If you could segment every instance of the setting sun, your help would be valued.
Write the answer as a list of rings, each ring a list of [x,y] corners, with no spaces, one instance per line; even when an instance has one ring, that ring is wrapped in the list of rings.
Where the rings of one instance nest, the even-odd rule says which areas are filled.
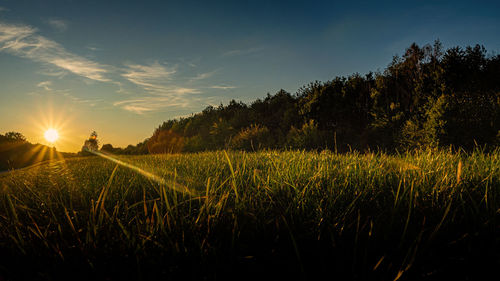
[[[45,131],[44,136],[47,141],[51,143],[54,143],[59,137],[59,136],[58,132],[54,129],[49,129]]]

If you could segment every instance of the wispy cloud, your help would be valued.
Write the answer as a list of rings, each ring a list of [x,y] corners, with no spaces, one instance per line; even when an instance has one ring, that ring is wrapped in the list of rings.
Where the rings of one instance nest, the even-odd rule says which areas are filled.
[[[51,76],[60,79],[64,78],[68,73],[69,72],[62,69],[53,67],[53,65],[49,64],[45,65],[43,65],[40,69],[35,72],[37,73],[46,76]]]
[[[77,97],[73,95],[68,92],[63,92],[62,95],[64,96],[75,103],[86,104],[93,107],[97,105],[95,104],[101,103],[105,100],[101,99],[85,99]]]
[[[191,87],[182,86],[176,83],[174,77],[177,72],[177,67],[164,65],[157,62],[148,65],[134,64],[127,64],[121,76],[145,91],[142,96],[137,97],[115,102],[113,105],[138,114],[143,114],[149,112],[153,112],[165,110],[169,108],[185,108],[193,104],[196,99],[192,96],[203,93],[199,89]],[[204,73],[197,76],[200,79],[209,77],[212,73]]]
[[[37,34],[36,29],[26,25],[16,25],[0,23],[0,51],[7,52],[17,56],[52,65],[80,76],[93,80],[105,82],[110,80],[103,75],[108,72],[104,66],[98,63],[72,53],[68,51],[58,43]]]
[[[202,92],[199,90],[194,88],[176,87],[166,92],[167,93],[171,93],[179,95],[188,94],[199,94]]]
[[[178,87],[173,87],[170,89],[163,89],[159,90],[155,88],[152,92],[147,92],[142,96],[119,101],[115,102],[113,105],[138,114],[143,114],[147,112],[150,112],[166,110],[170,108],[187,108],[200,99],[192,95],[202,94],[200,90],[194,88]]]
[[[68,28],[68,22],[64,20],[60,19],[56,19],[52,18],[54,19],[48,19],[47,22],[49,25],[57,31],[62,32],[66,31]]]
[[[26,95],[40,97],[45,97],[48,95],[64,97],[70,101],[79,104],[83,104],[94,107],[98,104],[101,104],[105,101],[102,99],[95,99],[81,98],[73,95],[69,89],[53,89],[48,86],[52,85],[51,81],[43,81],[45,82],[40,82],[37,86],[42,88],[46,91],[36,91],[28,93]],[[49,89],[45,89],[46,86]]]
[[[9,11],[10,11],[8,8],[2,7],[0,5],[0,12]]]
[[[211,86],[210,88],[215,89],[220,89],[225,90],[237,88],[234,86],[218,85],[213,85],[215,86]]]
[[[176,73],[176,69],[174,67],[168,68],[156,62],[152,64],[148,65],[130,64],[126,65],[127,68],[123,71],[125,72],[122,76],[131,82],[148,90],[161,90],[165,89],[165,82],[171,79],[171,76]]]
[[[100,48],[93,46],[86,46],[86,48],[92,51],[97,51],[102,50]]]
[[[143,114],[148,112],[152,112],[166,110],[170,108],[184,108],[189,105],[189,101],[185,99],[179,97],[173,96],[147,96],[140,98],[135,99],[131,99],[115,102],[113,105],[138,114]]]
[[[86,78],[85,83],[92,83],[96,81],[107,82],[118,85],[117,93],[122,93],[122,100],[114,101],[113,106],[138,114],[193,108],[210,103],[214,97],[202,95],[202,89],[210,88],[228,90],[236,87],[225,85],[210,86],[205,84],[216,71],[207,72],[196,74],[183,72],[182,66],[166,64],[155,61],[149,64],[128,63],[118,67],[102,64],[89,58],[77,55],[67,50],[60,44],[41,35],[37,29],[28,25],[18,25],[0,22],[0,51],[41,63],[39,73],[60,78],[70,73]],[[43,81],[36,84],[38,91],[29,94],[37,95],[58,94],[76,103],[83,103],[91,106],[104,101],[81,98],[72,95],[69,90],[54,90],[52,81]],[[68,27],[66,22],[52,19],[49,24],[61,31]],[[88,49],[94,50],[96,48],[88,45]],[[195,66],[187,64],[190,68]]]
[[[223,53],[222,56],[227,57],[234,56],[245,55],[255,53],[263,50],[265,48],[261,47],[252,47],[254,48],[240,49],[230,50]]]
[[[201,80],[206,79],[212,76],[213,76],[216,71],[210,71],[212,72],[201,73],[191,79],[191,81]]]
[[[42,88],[48,91],[52,89],[49,87],[53,84],[52,83],[51,81],[44,81],[39,83],[38,82],[37,87],[38,87]]]

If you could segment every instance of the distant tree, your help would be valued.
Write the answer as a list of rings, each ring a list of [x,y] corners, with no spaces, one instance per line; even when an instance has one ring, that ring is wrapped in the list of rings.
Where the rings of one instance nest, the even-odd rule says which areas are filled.
[[[406,147],[410,149],[418,148],[427,145],[432,145],[435,141],[434,132],[439,128],[432,127],[432,130],[426,130],[416,118],[412,118],[407,120],[403,127],[402,126],[401,132],[399,136],[398,141],[401,146]],[[436,122],[438,120],[432,119]]]
[[[82,154],[89,155],[88,151],[89,152],[97,151],[99,147],[98,145],[97,134],[94,130],[90,135],[89,139],[85,140],[84,144],[82,147],[82,151],[81,149]]]
[[[126,148],[127,153],[142,153],[146,146],[150,153],[214,150],[230,147],[244,149],[255,144],[254,139],[261,135],[272,134],[272,143],[261,147],[285,148],[290,147],[305,149],[334,148],[340,151],[374,149],[378,148],[388,151],[429,146],[434,147],[454,146],[470,149],[477,144],[498,145],[500,138],[500,55],[488,56],[484,47],[478,45],[464,48],[458,47],[444,50],[438,39],[433,45],[423,45],[411,44],[401,56],[395,56],[390,64],[382,71],[365,75],[355,74],[345,77],[335,77],[326,82],[313,82],[302,87],[293,95],[283,90],[248,104],[232,100],[227,105],[209,106],[201,112],[188,117],[165,121],[155,131],[145,145]]]
[[[206,145],[203,140],[202,136],[198,135],[194,135],[196,136],[189,137],[185,139],[185,142],[183,150],[186,152],[197,152],[205,150],[206,146]]]
[[[216,143],[218,146],[218,148],[225,148],[227,145],[230,139],[235,132],[235,130],[232,126],[228,119],[224,119],[222,117],[212,124],[210,132],[211,137],[212,141]]]
[[[114,151],[114,149],[112,145],[110,144],[105,144],[101,147],[101,151],[103,151],[113,153]]]
[[[248,150],[256,150],[261,149],[268,148],[272,146],[273,140],[271,135],[267,127],[262,126],[253,124],[250,127],[242,129],[231,141],[231,148],[237,149]]]
[[[144,141],[137,144],[136,143],[136,147],[135,154],[149,154],[147,144],[149,140],[149,138],[148,138],[144,140]]]
[[[184,144],[184,138],[180,135],[174,132],[174,131],[170,129],[168,130],[164,130],[156,131],[154,135],[147,141],[147,146],[149,153],[153,153],[157,154],[162,153],[178,153],[182,151]],[[127,146],[126,150],[130,149]]]
[[[131,155],[135,154],[135,151],[136,147],[130,144],[131,145],[129,145],[124,149],[123,149],[122,153],[127,155]]]
[[[17,132],[6,132],[1,139],[5,140],[3,141],[14,142],[25,142],[26,140],[26,138],[21,133]]]
[[[471,149],[478,145],[491,144],[495,144],[500,125],[497,120],[500,110],[499,106],[492,97],[476,94],[474,98],[467,94],[460,97],[452,95],[442,95],[428,113],[428,119],[424,127],[425,131],[428,132],[429,145],[447,147],[450,145],[467,149]]]
[[[309,120],[309,122],[304,123],[300,129],[293,127],[291,129],[287,136],[287,143],[289,147],[296,149],[305,149],[309,150],[322,148],[326,148],[326,144],[327,136],[325,132],[319,130],[317,124],[313,120]]]

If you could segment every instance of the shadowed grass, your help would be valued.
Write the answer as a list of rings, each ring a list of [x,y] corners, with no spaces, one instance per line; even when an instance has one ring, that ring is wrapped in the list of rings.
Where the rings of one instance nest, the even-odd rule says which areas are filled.
[[[397,155],[351,153],[342,155],[329,152],[216,152],[176,155],[122,156],[117,160],[147,172],[142,174],[123,165],[98,157],[79,158],[51,162],[32,168],[0,175],[0,226],[1,274],[7,278],[68,279],[105,278],[120,279],[178,277],[189,279],[222,279],[232,276],[243,278],[256,277],[265,272],[268,276],[311,279],[325,273],[344,279],[381,279],[385,280],[457,278],[463,279],[485,275],[499,263],[500,231],[498,221],[500,214],[500,150],[492,153],[453,154],[440,151],[419,151]],[[153,180],[148,173],[163,180]]]

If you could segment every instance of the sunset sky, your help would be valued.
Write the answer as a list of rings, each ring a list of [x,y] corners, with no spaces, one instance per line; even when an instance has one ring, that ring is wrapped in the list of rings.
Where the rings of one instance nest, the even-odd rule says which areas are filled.
[[[45,143],[43,135],[48,126],[57,127],[61,138],[55,145],[59,151],[77,152],[92,130],[97,131],[101,144],[110,143],[114,146],[134,145],[150,136],[163,121],[201,111],[207,106],[225,103],[232,99],[250,102],[282,88],[294,94],[300,86],[315,80],[326,81],[335,76],[358,72],[362,74],[384,68],[396,54],[401,54],[413,41],[421,44],[430,43],[439,38],[445,47],[482,43],[490,53],[500,53],[500,1],[410,1],[406,4],[401,1],[337,1],[187,1],[44,1],[0,0],[0,132],[17,131],[22,133],[33,143]]]

